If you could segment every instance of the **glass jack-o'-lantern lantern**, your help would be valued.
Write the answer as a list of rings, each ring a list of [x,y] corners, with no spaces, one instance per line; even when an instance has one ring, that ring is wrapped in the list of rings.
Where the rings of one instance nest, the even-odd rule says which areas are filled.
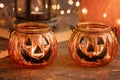
[[[54,35],[50,29],[50,27],[46,24],[30,22],[26,23],[23,23],[17,25],[19,26],[15,27],[15,29],[11,34],[11,36],[9,42],[9,55],[13,61],[14,61],[22,66],[29,67],[27,68],[41,67],[49,64],[52,63],[56,56],[57,52],[57,44],[56,39]]]
[[[33,21],[37,21],[45,23],[54,24],[57,22],[57,17],[56,19],[57,15],[57,0],[15,0],[15,14],[17,19],[17,23],[24,22]]]
[[[108,63],[113,60],[117,52],[118,46],[116,38],[110,27],[104,24],[99,23],[95,23],[83,22],[84,23],[79,23],[75,28],[75,30],[71,36],[70,40],[69,41],[69,50],[72,57],[75,61],[81,65],[86,66],[90,66],[92,67],[104,65]]]

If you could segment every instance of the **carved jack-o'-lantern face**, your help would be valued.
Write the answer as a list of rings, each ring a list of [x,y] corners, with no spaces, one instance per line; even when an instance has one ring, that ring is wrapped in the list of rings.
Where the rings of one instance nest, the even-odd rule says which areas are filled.
[[[73,33],[70,38],[69,43],[69,50],[72,57],[78,64],[85,66],[92,66],[92,67],[104,65],[108,63],[113,60],[113,59],[115,56],[117,52],[118,47],[116,38],[110,27],[104,24],[100,23],[83,22],[82,22],[78,24],[77,24]]]
[[[52,32],[50,27],[49,26],[49,25],[41,23],[29,22],[28,23],[24,23],[18,24],[15,28],[15,29],[11,34],[10,40],[9,43],[9,54],[11,58],[14,61],[20,65],[24,67],[32,68],[41,67],[45,66],[52,63],[54,60],[57,54],[57,43],[54,33]]]
[[[23,57],[27,62],[36,63],[43,63],[41,62],[46,61],[50,58],[51,52],[52,51],[50,47],[50,44],[46,37],[42,36],[41,35],[39,39],[32,38],[31,36],[31,38],[27,38],[24,42],[22,47],[21,48],[21,53]]]
[[[96,61],[104,58],[107,53],[107,49],[105,39],[104,40],[103,36],[98,36],[100,37],[95,36],[91,37],[90,35],[88,36],[81,36],[79,41],[77,49],[77,53],[80,58],[83,58],[87,61]]]

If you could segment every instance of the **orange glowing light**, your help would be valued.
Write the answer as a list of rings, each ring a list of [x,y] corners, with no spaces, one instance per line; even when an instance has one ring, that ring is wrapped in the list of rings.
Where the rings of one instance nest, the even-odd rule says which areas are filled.
[[[18,8],[18,11],[22,11],[22,9],[20,8]]]
[[[120,26],[120,19],[118,19],[117,21],[117,25],[118,23]]]
[[[105,14],[104,12],[103,17],[106,18],[107,16],[106,12]]]
[[[83,14],[87,14],[88,12],[89,11],[85,8],[83,8],[82,11]]]

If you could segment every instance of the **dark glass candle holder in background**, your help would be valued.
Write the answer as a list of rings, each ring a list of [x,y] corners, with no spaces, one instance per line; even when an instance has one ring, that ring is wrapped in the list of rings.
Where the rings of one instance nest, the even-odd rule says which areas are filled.
[[[21,0],[23,1],[19,0],[15,0],[15,10],[16,20],[17,18],[16,23],[29,22],[37,22],[35,21],[39,22],[46,23],[50,25],[55,25],[57,22],[57,0]]]
[[[56,56],[57,52],[57,42],[55,37],[49,26],[46,24],[31,22],[27,22],[29,23],[24,23],[18,24],[14,31],[12,32],[10,36],[11,36],[9,42],[9,55],[13,61],[14,61],[22,66],[24,66],[30,68],[42,67],[47,65],[51,63],[52,63]]]
[[[118,46],[117,40],[116,37],[112,31],[110,26],[104,24],[98,23],[83,22],[78,24],[77,24],[73,33],[71,36],[70,40],[69,41],[69,50],[72,57],[75,61],[76,62],[81,65],[85,66],[89,66],[93,67],[100,66],[104,65],[110,62],[114,59],[116,54],[117,54]]]

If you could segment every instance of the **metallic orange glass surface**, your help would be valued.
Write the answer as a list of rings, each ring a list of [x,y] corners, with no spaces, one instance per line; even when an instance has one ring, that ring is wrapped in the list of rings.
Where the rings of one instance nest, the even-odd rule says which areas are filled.
[[[117,53],[118,48],[118,44],[116,38],[116,37],[109,26],[106,25],[101,23],[95,23],[83,22],[78,24],[77,24],[73,33],[71,36],[70,40],[69,41],[69,49],[71,56],[75,61],[76,62],[80,64],[81,65],[85,66],[89,66],[93,67],[100,66],[104,65],[112,61]]]
[[[112,27],[117,29],[116,32],[118,34],[120,34],[120,10],[119,12],[120,4],[120,0],[89,0],[91,1],[87,0],[82,0],[81,3],[81,4],[78,10],[78,14],[80,19],[80,21],[86,21],[90,22],[88,21],[97,22],[101,22],[109,25],[112,26]]]
[[[11,36],[9,42],[9,55],[13,61],[14,61],[22,66],[30,68],[42,67],[49,64],[53,62],[56,56],[57,52],[57,42],[55,36],[48,25],[46,24],[30,22],[26,23],[24,23],[18,24],[14,31],[11,34]]]

